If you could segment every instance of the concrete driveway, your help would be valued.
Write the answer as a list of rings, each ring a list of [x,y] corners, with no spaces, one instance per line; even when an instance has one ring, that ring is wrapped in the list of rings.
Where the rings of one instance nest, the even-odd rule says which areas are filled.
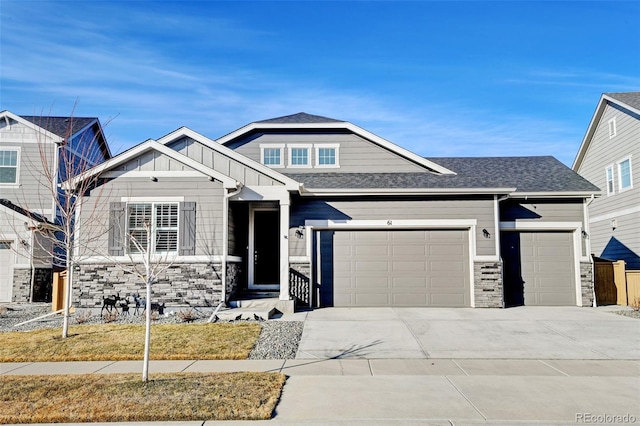
[[[549,307],[518,307],[506,309],[434,308],[323,308],[307,313],[302,337],[296,359],[378,359],[382,358],[405,359],[445,358],[462,359],[576,359],[590,360],[607,359],[640,360],[640,320],[611,313],[612,308]]]

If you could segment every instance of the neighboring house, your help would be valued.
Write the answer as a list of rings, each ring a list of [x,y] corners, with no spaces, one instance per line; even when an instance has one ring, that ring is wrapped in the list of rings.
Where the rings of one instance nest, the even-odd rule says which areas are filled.
[[[95,165],[111,157],[101,126],[97,118],[32,116],[20,116],[4,110],[0,114],[0,302],[51,301],[52,270],[54,263],[50,241],[41,232],[59,221],[55,198],[58,194],[50,188],[68,175],[63,166],[65,158],[75,160],[76,165]]]
[[[103,295],[142,293],[140,280],[116,266],[140,261],[142,255],[126,236],[144,236],[144,222],[153,226],[152,257],[171,264],[153,286],[154,298],[166,304],[200,306],[256,298],[265,293],[277,295],[281,310],[292,309],[294,300],[316,306],[409,306],[498,307],[524,304],[593,306],[592,266],[586,219],[587,204],[600,190],[552,157],[458,158],[424,158],[348,122],[301,113],[250,124],[214,141],[184,127],[156,141],[151,139],[109,160],[75,180],[99,177],[104,184],[86,198],[87,210],[105,211],[103,218],[81,223],[80,229],[103,235],[86,246],[77,276],[74,302],[81,307],[100,306]]]
[[[572,167],[577,172],[602,189],[603,196],[589,203],[589,232],[593,254],[602,258],[625,261],[627,269],[640,270],[640,186],[638,182],[639,171],[633,169],[640,164],[640,92],[629,92],[625,93],[605,93],[601,97]]]

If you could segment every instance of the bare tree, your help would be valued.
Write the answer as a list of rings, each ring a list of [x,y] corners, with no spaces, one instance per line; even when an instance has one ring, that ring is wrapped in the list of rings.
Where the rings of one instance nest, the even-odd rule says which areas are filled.
[[[98,176],[74,182],[73,186],[68,183],[76,176],[84,173],[106,159],[105,150],[100,148],[100,143],[107,144],[102,138],[102,129],[90,129],[78,134],[79,127],[73,114],[75,104],[72,113],[61,123],[60,117],[41,116],[37,119],[32,118],[40,130],[36,135],[37,141],[38,155],[24,158],[27,172],[38,187],[39,198],[35,200],[25,194],[17,200],[24,214],[33,220],[23,224],[39,237],[32,239],[35,246],[31,250],[31,255],[49,258],[53,266],[64,267],[67,272],[65,291],[62,337],[67,338],[68,332],[76,259],[82,249],[76,236],[80,227],[79,212],[83,208],[85,195],[93,189],[92,196],[100,198],[102,188],[98,183]],[[92,211],[83,215],[86,221],[91,219],[102,206],[94,201]],[[61,139],[53,140],[46,128],[59,128],[57,134]],[[95,239],[100,235],[86,235],[83,236],[83,243]],[[43,215],[36,212],[51,212],[49,220],[42,220]]]

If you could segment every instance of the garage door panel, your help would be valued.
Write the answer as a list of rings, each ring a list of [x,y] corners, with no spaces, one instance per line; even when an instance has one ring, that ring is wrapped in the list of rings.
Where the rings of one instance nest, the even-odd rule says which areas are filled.
[[[334,255],[341,254],[339,261],[334,257],[335,267],[333,273],[334,306],[470,306],[470,276],[468,238],[468,230],[413,230],[377,231],[337,231],[332,234]],[[433,292],[441,292],[434,297]]]

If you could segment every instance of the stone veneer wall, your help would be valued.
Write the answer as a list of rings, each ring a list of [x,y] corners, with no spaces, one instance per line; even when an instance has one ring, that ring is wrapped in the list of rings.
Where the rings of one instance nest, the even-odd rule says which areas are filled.
[[[225,303],[229,302],[230,298],[234,295],[238,293],[240,289],[242,273],[242,263],[229,262],[227,263],[226,292],[226,298]]]
[[[502,273],[502,262],[474,262],[474,284],[475,307],[482,308],[504,308]]]
[[[594,287],[593,264],[590,262],[581,262],[580,265],[581,294],[583,307],[592,307],[594,300]]]
[[[13,273],[13,278],[12,301],[15,302],[29,302],[30,297],[31,275],[31,269],[27,268],[14,268]]]
[[[170,305],[187,306],[216,306],[220,303],[222,287],[220,271],[222,264],[204,263],[196,264],[176,264],[172,265],[160,275],[157,282],[152,285],[153,302]],[[119,294],[122,298],[136,294],[144,295],[146,291],[144,283],[140,282],[139,278],[114,264],[87,264],[79,266],[76,270],[73,294],[74,298],[73,304],[81,308],[102,307],[103,297]]]

